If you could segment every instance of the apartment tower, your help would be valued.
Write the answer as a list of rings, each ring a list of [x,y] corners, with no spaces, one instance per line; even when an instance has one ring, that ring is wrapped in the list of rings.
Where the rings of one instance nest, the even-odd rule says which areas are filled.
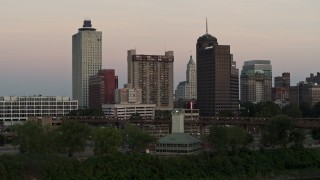
[[[173,51],[169,51],[165,52],[165,55],[141,55],[136,54],[136,50],[128,50],[127,62],[128,64],[128,84],[132,84],[133,87],[137,87],[142,89],[142,103],[147,104],[156,104],[156,110],[173,110],[173,66],[174,58]]]
[[[79,108],[87,108],[89,104],[89,76],[96,75],[101,68],[102,60],[102,32],[98,31],[94,28],[93,28],[90,20],[85,20],[82,28],[79,28],[77,33],[72,36],[72,97],[74,100],[78,100],[79,104]]]

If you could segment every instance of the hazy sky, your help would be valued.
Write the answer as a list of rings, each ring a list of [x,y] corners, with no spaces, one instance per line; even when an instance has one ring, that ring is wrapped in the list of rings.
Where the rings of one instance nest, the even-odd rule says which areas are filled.
[[[243,61],[255,59],[270,59],[273,67],[273,76],[279,75],[285,71],[291,72],[292,84],[305,79],[311,72],[315,73],[320,70],[319,54],[320,50],[320,0],[156,0],[25,0],[0,0],[0,96],[17,95],[62,95],[71,96],[72,83],[71,78],[71,58],[72,36],[82,24],[84,19],[88,18],[92,20],[93,26],[103,33],[103,68],[114,68],[119,78],[119,86],[121,87],[127,82],[126,63],[127,50],[136,48],[138,54],[164,54],[164,50],[173,50],[175,55],[174,70],[175,88],[179,81],[185,80],[186,65],[190,55],[190,49],[195,61],[195,47],[197,38],[205,33],[205,18],[208,18],[209,33],[217,38],[219,44],[230,45],[238,68],[242,69]]]

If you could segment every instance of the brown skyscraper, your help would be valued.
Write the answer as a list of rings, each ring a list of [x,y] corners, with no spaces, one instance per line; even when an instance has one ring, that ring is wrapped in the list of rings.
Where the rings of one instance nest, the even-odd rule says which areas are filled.
[[[197,60],[196,58],[197,70],[197,92],[198,104],[199,112],[201,116],[214,116],[219,114],[219,112],[228,110],[237,113],[239,106],[239,73],[237,68],[236,70],[236,64],[233,60],[232,54],[230,54],[230,45],[218,45],[217,39],[211,35],[206,30],[206,34],[198,38],[196,48]]]

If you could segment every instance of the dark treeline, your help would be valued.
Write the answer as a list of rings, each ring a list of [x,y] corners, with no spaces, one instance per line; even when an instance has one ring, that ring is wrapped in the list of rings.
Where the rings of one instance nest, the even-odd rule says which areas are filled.
[[[285,106],[281,109],[279,105],[278,105],[273,102],[260,102],[256,104],[255,104],[248,102],[249,103],[245,103],[241,104],[240,115],[240,116],[245,117],[273,117],[276,115],[283,114],[293,118],[310,117],[320,118],[320,102],[316,104],[312,107],[307,103],[300,103],[299,105],[295,104],[290,104]]]
[[[4,155],[0,156],[0,175],[1,179],[30,179],[34,178],[41,179],[203,179],[208,178],[212,179],[249,178],[272,177],[300,170],[305,170],[309,173],[317,175],[320,169],[320,154],[318,150],[304,148],[296,147],[286,149],[268,150],[253,151],[243,150],[236,155],[232,154],[216,155],[212,153],[193,156],[165,157],[137,154],[122,154],[118,153],[105,157],[93,157],[83,160],[79,160],[71,158],[34,154]]]

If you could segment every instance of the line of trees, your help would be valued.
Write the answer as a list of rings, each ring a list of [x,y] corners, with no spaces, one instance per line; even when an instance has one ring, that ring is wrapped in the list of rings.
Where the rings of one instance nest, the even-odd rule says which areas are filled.
[[[312,107],[307,103],[294,104],[290,104],[286,106],[285,106],[281,109],[279,105],[278,105],[273,102],[269,101],[270,102],[260,102],[256,104],[248,102],[246,103],[241,104],[240,115],[240,116],[245,117],[273,117],[277,115],[283,114],[293,118],[308,117],[312,117],[319,118],[320,116],[320,102],[319,102]],[[222,113],[226,115],[226,112]],[[230,112],[229,115],[230,117]]]
[[[14,145],[19,145],[20,152],[25,153],[56,154],[54,153],[67,153],[69,157],[73,156],[75,152],[81,152],[85,150],[86,143],[91,142],[94,147],[94,153],[98,156],[107,156],[117,151],[117,149],[124,144],[128,144],[130,151],[135,152],[142,151],[146,146],[155,141],[155,140],[150,134],[146,133],[136,126],[128,124],[121,131],[113,128],[91,128],[86,124],[82,124],[75,121],[67,121],[57,128],[53,128],[50,126],[43,126],[33,121],[29,121],[22,125],[17,125],[13,128],[16,130],[17,136],[14,140]]]

